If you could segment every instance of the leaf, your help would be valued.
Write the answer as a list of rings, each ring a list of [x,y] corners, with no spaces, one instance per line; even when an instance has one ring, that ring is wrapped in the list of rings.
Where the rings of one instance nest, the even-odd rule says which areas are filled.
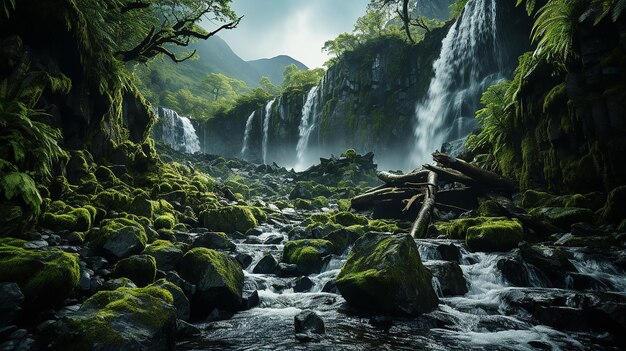
[[[42,199],[36,187],[35,183],[31,177],[25,173],[19,172],[10,172],[4,176],[0,183],[5,196],[9,201],[18,195],[37,217],[40,212],[40,207],[42,203]]]

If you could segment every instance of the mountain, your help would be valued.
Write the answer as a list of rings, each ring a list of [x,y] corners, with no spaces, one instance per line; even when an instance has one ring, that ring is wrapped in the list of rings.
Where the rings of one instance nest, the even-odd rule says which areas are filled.
[[[284,55],[280,55],[272,58],[267,58],[255,60],[247,61],[248,63],[264,76],[269,77],[272,82],[277,85],[282,84],[283,80],[283,72],[286,66],[291,64],[295,64],[299,69],[304,70],[308,70],[307,66],[289,56]]]

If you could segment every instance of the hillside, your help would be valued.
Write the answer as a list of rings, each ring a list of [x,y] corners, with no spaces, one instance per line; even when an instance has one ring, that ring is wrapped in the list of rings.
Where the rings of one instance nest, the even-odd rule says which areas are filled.
[[[309,68],[307,66],[289,56],[285,55],[281,55],[274,57],[248,61],[246,62],[253,67],[264,76],[269,77],[272,82],[277,85],[282,84],[283,80],[283,72],[285,67],[291,64],[295,64],[299,68],[302,70],[306,70]]]

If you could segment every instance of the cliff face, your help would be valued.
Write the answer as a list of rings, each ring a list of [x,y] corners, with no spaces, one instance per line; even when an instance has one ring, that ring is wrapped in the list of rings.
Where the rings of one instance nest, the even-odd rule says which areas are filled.
[[[276,162],[287,166],[296,165],[305,166],[317,161],[317,157],[337,154],[350,147],[355,148],[360,152],[374,152],[382,168],[398,168],[403,166],[414,144],[415,106],[427,93],[433,74],[433,62],[438,58],[443,40],[449,29],[449,25],[429,32],[423,41],[415,45],[410,45],[398,38],[383,38],[369,43],[356,51],[347,53],[334,65],[330,68],[314,94],[309,94],[311,88],[287,92],[278,98],[268,110],[265,103],[258,102],[238,107],[229,113],[197,125],[202,151],[230,156],[239,156],[242,149],[247,119],[256,110],[248,136],[247,159],[254,162],[263,162],[264,120],[269,117],[266,140],[266,163]],[[504,76],[510,76],[517,63],[517,57],[529,48],[528,37],[530,21],[522,8],[515,8],[511,2],[498,2],[498,39],[507,44],[500,55],[505,69]],[[297,146],[305,133],[308,138],[308,144]],[[309,104],[308,115],[303,117],[303,108],[307,103],[307,97]],[[311,129],[309,134],[302,127],[307,124]]]

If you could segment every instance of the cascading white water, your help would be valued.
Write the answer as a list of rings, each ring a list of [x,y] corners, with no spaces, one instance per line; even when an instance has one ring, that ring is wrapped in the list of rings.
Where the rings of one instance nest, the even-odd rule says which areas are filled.
[[[263,132],[262,147],[262,151],[263,163],[267,165],[267,155],[268,143],[269,123],[271,115],[271,109],[277,99],[273,99],[266,104],[265,109],[265,114],[263,124]]]
[[[160,107],[157,111],[158,119],[158,123],[155,132],[158,133],[158,138],[165,143],[169,145],[175,150],[190,153],[200,152],[200,143],[194,127],[189,118],[179,115],[176,111],[166,108]]]
[[[248,148],[249,138],[252,128],[252,124],[256,111],[253,111],[249,116],[246,122],[246,126],[245,127],[243,143],[242,142],[241,156],[244,160],[245,159]]]
[[[502,63],[497,43],[496,0],[469,0],[461,17],[453,24],[443,42],[439,58],[433,64],[435,75],[431,81],[426,98],[417,104],[415,112],[415,143],[411,158],[412,167],[429,161],[430,154],[437,149],[445,142],[468,135],[475,126],[473,115],[478,107],[482,92],[489,86],[501,79]]]
[[[316,99],[320,86],[315,86],[308,91],[307,97],[302,109],[302,115],[299,127],[299,138],[296,150],[297,152],[297,163],[296,168],[300,169],[304,167],[306,152],[308,146],[311,133],[316,126],[316,120],[315,116],[317,111],[316,110],[317,99]]]

